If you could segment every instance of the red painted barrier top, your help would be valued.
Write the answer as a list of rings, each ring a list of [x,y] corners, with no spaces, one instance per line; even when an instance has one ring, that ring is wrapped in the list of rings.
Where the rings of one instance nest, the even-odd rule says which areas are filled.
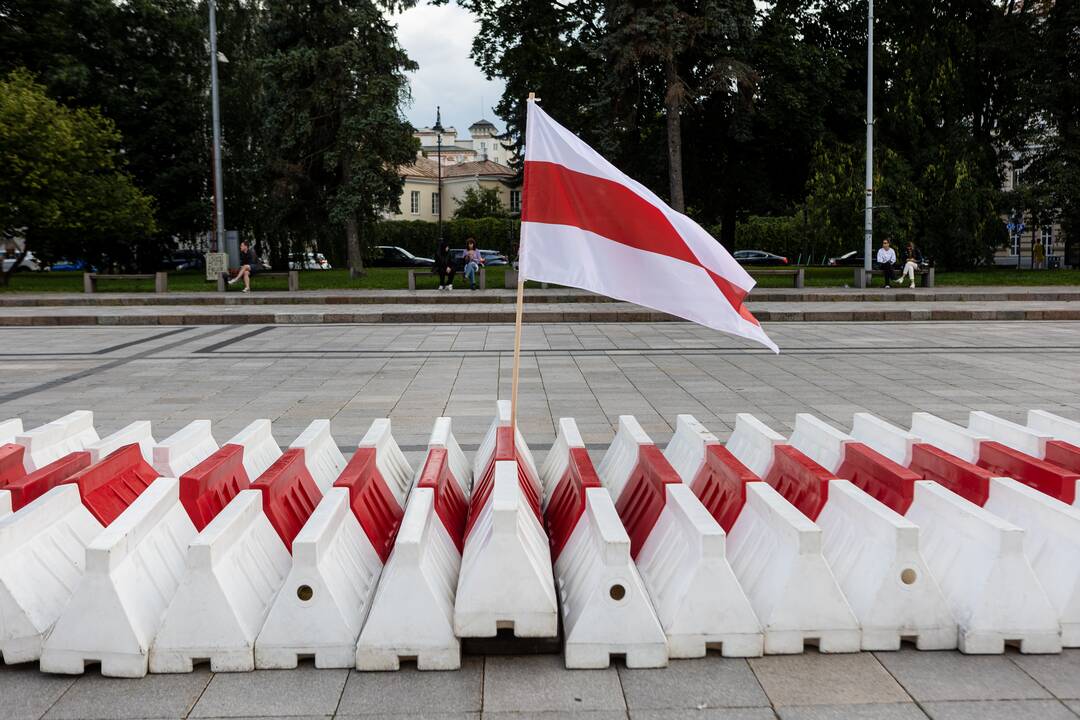
[[[601,488],[597,473],[586,450],[582,448],[569,448],[569,461],[567,469],[553,491],[545,513],[545,525],[550,541],[552,561],[556,561],[559,555],[567,543],[586,507],[586,488]]]
[[[730,532],[746,501],[746,483],[762,480],[735,457],[725,446],[713,443],[706,446],[703,466],[690,485],[692,491],[726,532]]]
[[[816,520],[821,510],[827,502],[829,483],[837,477],[791,445],[777,445],[775,448],[774,461],[765,481],[772,486],[793,505],[811,520]]]
[[[226,444],[182,476],[179,481],[180,501],[197,530],[201,532],[241,490],[247,489],[251,484],[243,465],[243,446],[236,444]]]
[[[344,470],[334,483],[335,487],[346,488],[349,492],[351,510],[383,563],[388,559],[403,516],[403,509],[378,469],[376,448],[364,447],[357,449]]]
[[[76,473],[90,466],[91,462],[90,452],[81,451],[69,454],[8,485],[5,489],[11,493],[12,510],[17,511],[50,490],[66,481]]]
[[[1051,463],[1067,470],[1080,473],[1080,447],[1064,441],[1052,440],[1047,442],[1046,447],[1046,460]]]
[[[26,475],[24,464],[25,447],[15,444],[0,445],[0,489],[7,487],[9,484],[21,479]]]
[[[480,477],[475,479],[469,506],[469,516],[465,531],[465,538],[469,535],[480,513],[491,494],[494,485],[495,463],[499,461],[517,461],[519,485],[523,495],[539,521],[543,523],[540,507],[540,489],[539,480],[532,476],[527,465],[519,459],[514,441],[514,435],[509,426],[497,427],[495,449],[492,456]]]
[[[932,480],[981,507],[987,501],[989,493],[989,483],[994,474],[978,466],[967,462],[947,452],[927,443],[917,443],[913,445],[912,460],[909,468],[923,479]]]
[[[995,441],[985,441],[980,444],[978,465],[998,476],[1010,477],[1022,483],[1071,505],[1075,498],[1075,487],[1080,474],[1026,454]]]
[[[459,553],[463,552],[465,528],[468,514],[468,505],[459,483],[452,473],[449,463],[447,450],[443,448],[432,448],[429,453],[418,482],[418,486],[432,489],[434,497],[434,509],[457,548]]]
[[[294,448],[286,451],[251,485],[251,489],[261,490],[263,497],[263,512],[290,552],[293,539],[302,528],[323,496],[306,466],[303,448]]]
[[[841,478],[848,480],[872,497],[901,515],[906,514],[914,499],[914,483],[922,479],[920,475],[895,462],[862,443],[847,443],[845,447],[844,459],[836,474]]]
[[[108,526],[160,475],[144,459],[138,444],[130,444],[116,450],[105,458],[69,478],[65,483],[77,484],[84,505],[103,526]]]
[[[681,484],[679,476],[656,446],[651,445],[640,445],[637,464],[631,472],[616,504],[616,509],[630,538],[632,557],[636,558],[656,523],[666,503],[666,484]]]

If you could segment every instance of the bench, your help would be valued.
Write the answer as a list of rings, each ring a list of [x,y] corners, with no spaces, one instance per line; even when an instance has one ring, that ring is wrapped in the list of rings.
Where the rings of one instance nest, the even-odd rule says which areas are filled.
[[[416,290],[416,278],[418,275],[423,276],[436,276],[438,275],[433,268],[410,268],[408,271],[408,288],[411,292]],[[486,267],[481,266],[478,271],[477,275],[478,277],[479,289],[486,290]]]
[[[805,279],[804,268],[800,267],[798,268],[785,269],[753,270],[747,270],[751,277],[762,276],[793,276],[794,288],[803,288]]]
[[[113,274],[83,273],[84,293],[96,293],[98,280],[102,278],[126,280],[144,280],[153,279],[155,284],[155,293],[168,293],[168,275],[165,271],[145,274]]]
[[[504,277],[504,287],[507,289],[516,289],[518,281],[518,273],[516,268],[512,266],[507,266]],[[542,289],[548,289],[549,284],[545,282],[540,283]]]
[[[271,277],[288,279],[288,291],[292,292],[300,290],[299,277],[299,272],[295,270],[291,270],[286,272],[259,272],[252,276],[252,283],[258,278],[267,278]],[[228,273],[223,273],[217,277],[217,290],[220,292],[225,292],[227,288],[227,281],[230,279]]]
[[[854,271],[854,287],[864,289],[870,286],[872,282],[872,276],[876,274],[881,276],[882,272],[878,267],[871,270],[866,270],[862,268],[856,268]],[[919,279],[921,287],[932,288],[935,286],[935,268],[931,267],[924,269],[920,269],[916,271],[916,275]],[[895,283],[899,284],[902,267],[897,267],[894,273]]]

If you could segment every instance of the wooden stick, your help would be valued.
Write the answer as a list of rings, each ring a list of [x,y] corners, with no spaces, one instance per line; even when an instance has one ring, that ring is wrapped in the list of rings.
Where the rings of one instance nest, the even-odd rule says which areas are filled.
[[[511,437],[516,437],[517,406],[520,370],[520,358],[523,316],[524,285],[525,281],[521,266],[521,253],[524,240],[524,231],[519,234],[518,269],[518,279],[516,299],[515,330],[513,360],[511,402],[511,416],[510,421]],[[537,100],[535,93],[530,92],[527,101],[531,103]]]

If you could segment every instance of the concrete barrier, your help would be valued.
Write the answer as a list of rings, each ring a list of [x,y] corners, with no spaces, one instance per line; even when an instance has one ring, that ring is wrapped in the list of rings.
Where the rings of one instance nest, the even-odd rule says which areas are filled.
[[[455,634],[459,637],[494,637],[500,628],[511,629],[516,637],[556,637],[558,630],[558,613],[549,546],[537,513],[539,497],[538,480],[527,478],[529,471],[524,463],[498,460],[494,464],[493,478],[481,504],[476,500],[484,490],[485,480],[481,479],[474,488],[457,590],[454,618]],[[531,497],[526,494],[529,487],[537,494]]]
[[[162,477],[181,477],[208,457],[218,450],[218,445],[212,436],[210,419],[195,420],[153,447],[151,463]]]
[[[805,642],[816,644],[821,652],[857,652],[861,646],[861,635],[858,622],[822,553],[822,531],[766,483],[755,482],[746,484],[746,503],[729,535],[727,547],[728,559],[764,630],[764,653],[769,654],[802,653]]]
[[[14,418],[0,421],[0,445],[13,444],[17,436],[23,433],[23,425],[21,419]]]
[[[1022,653],[1060,652],[1061,640],[1058,615],[1024,554],[1024,531],[960,497],[934,482],[916,482],[915,498],[906,516],[920,527],[923,554],[959,626],[959,647],[961,652],[977,654],[1002,653],[1006,643],[1017,643]]]
[[[84,450],[86,446],[98,440],[98,435],[93,425],[93,413],[89,411],[75,411],[56,420],[28,431],[16,435],[15,442],[27,449],[24,459],[27,472],[32,472],[72,452]]]
[[[982,411],[970,411],[968,419],[968,429],[972,432],[989,438],[1019,452],[1038,459],[1045,459],[1047,442],[1053,438],[1047,433],[1034,430]]]
[[[668,663],[667,638],[652,606],[648,592],[630,555],[630,541],[607,490],[602,487],[573,419],[562,418],[559,422],[559,435],[543,466],[541,480],[548,494],[544,518],[551,546],[564,630],[564,655],[567,669],[604,668],[609,666],[613,654],[624,655],[627,667],[663,667]]]
[[[153,462],[152,450],[155,444],[149,421],[137,421],[108,436],[86,445],[85,449],[90,453],[91,461],[95,463],[124,446],[134,444],[138,446],[141,454],[148,463]]]
[[[984,412],[974,411],[969,414],[969,429],[987,436],[992,441],[980,444],[979,465],[996,474],[1014,478],[1069,505],[1076,503],[1080,471],[1069,468],[1071,453],[1059,453],[1062,444],[1055,443],[1052,434],[1030,429]],[[1055,463],[1047,457],[1049,453],[1057,457],[1064,454],[1065,467]],[[1076,454],[1080,458],[1080,448]]]
[[[385,566],[367,619],[356,646],[356,668],[363,670],[398,670],[402,660],[413,659],[420,670],[449,670],[460,668],[460,643],[453,630],[455,597],[459,576],[469,502],[472,470],[452,433],[450,418],[437,418],[430,438],[428,454],[409,497],[403,520],[393,549]]]
[[[741,413],[736,415],[736,425],[725,447],[735,458],[759,478],[767,477],[775,459],[775,447],[786,442],[783,437],[766,426],[751,414]]]
[[[297,438],[289,447],[295,449],[303,449],[305,453],[305,462],[320,491],[325,492],[331,487],[346,467],[347,462],[330,433],[330,421],[326,419],[316,419]]]
[[[376,420],[353,457],[294,540],[292,566],[255,642],[255,663],[258,668],[295,668],[301,656],[313,656],[317,667],[354,667],[357,639],[366,618],[379,578],[397,535],[413,473],[392,436],[389,420]],[[326,461],[333,453],[324,453],[323,466],[332,469],[333,465]],[[320,434],[329,439],[328,422]]]
[[[164,617],[150,653],[149,665],[152,672],[191,672],[195,663],[209,660],[212,671],[244,671],[254,669],[254,644],[274,598],[289,572],[291,544],[322,497],[304,462],[304,450],[290,448],[245,490],[241,490],[190,544],[185,568],[177,574],[179,587]]]
[[[869,413],[855,413],[853,417],[852,439],[866,445],[899,465],[907,467],[911,464],[914,443],[920,442],[918,437]]]
[[[760,478],[742,463],[725,447],[719,443],[718,439],[690,415],[678,415],[676,425],[676,432],[665,450],[665,456],[685,483],[726,532],[730,531],[745,503],[746,492],[745,485],[749,482],[761,482]]]
[[[1045,459],[1061,467],[1074,472],[1080,472],[1080,423],[1045,411],[1031,410],[1027,417],[1027,426],[1032,429],[1050,435],[1053,439],[1047,442]]]
[[[479,446],[474,458],[472,473],[474,483],[480,483],[487,477],[491,477],[495,460],[514,460],[523,465],[522,472],[531,478],[539,492],[539,473],[531,452],[518,428],[511,443],[508,437],[503,437],[502,447],[506,451],[503,456],[497,456],[496,452],[500,435],[499,430],[503,429],[503,435],[508,435],[510,423],[510,403],[507,399],[496,402],[496,414]],[[539,518],[539,502],[537,502],[537,513]],[[538,500],[542,491],[537,493]],[[513,456],[508,456],[512,449]]]
[[[196,535],[195,528],[179,501],[179,481],[174,478],[161,478],[150,485],[117,520],[91,541],[86,550],[86,569],[74,591],[70,601],[45,639],[40,660],[41,670],[52,673],[81,674],[88,663],[99,662],[103,676],[140,677],[146,675],[148,650],[179,584],[188,544]]]
[[[845,454],[845,446],[855,442],[853,438],[809,413],[796,413],[794,431],[789,439],[789,443],[830,473],[835,474],[843,462]]]
[[[66,481],[77,473],[90,465],[90,453],[83,451],[70,454],[8,484],[4,490],[10,500],[12,512],[16,512],[38,498]]]
[[[270,421],[266,419],[258,419],[251,423],[224,444],[238,445],[244,447],[243,464],[247,477],[253,481],[258,478],[280,457],[282,453],[272,434]]]

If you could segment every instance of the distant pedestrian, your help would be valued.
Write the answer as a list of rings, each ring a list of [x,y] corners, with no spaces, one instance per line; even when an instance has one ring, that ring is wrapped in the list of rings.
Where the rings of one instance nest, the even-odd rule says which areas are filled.
[[[884,288],[890,288],[894,277],[894,268],[897,261],[896,252],[891,246],[890,240],[886,238],[882,241],[882,245],[877,252],[876,259],[884,278],[885,283]]]
[[[240,267],[235,277],[228,281],[230,285],[242,279],[244,283],[243,293],[250,292],[250,278],[259,272],[260,267],[256,256],[253,250],[250,246],[247,241],[241,241],[240,246]]]
[[[453,289],[452,283],[455,272],[453,268],[451,253],[449,245],[446,241],[440,241],[435,256],[435,269],[439,277],[439,291],[445,290],[449,291]]]
[[[464,259],[464,267],[463,274],[469,281],[471,290],[477,290],[475,281],[477,273],[485,261],[480,251],[476,247],[475,239],[469,237],[466,242],[466,249]]]
[[[909,242],[904,253],[905,261],[900,281],[902,286],[906,278],[910,278],[910,287],[915,288],[915,275],[923,261],[923,257],[920,251],[915,247],[913,243]]]
[[[1046,254],[1046,249],[1041,239],[1036,239],[1036,240],[1032,248],[1032,256],[1033,268],[1037,269],[1041,269],[1045,268]]]

